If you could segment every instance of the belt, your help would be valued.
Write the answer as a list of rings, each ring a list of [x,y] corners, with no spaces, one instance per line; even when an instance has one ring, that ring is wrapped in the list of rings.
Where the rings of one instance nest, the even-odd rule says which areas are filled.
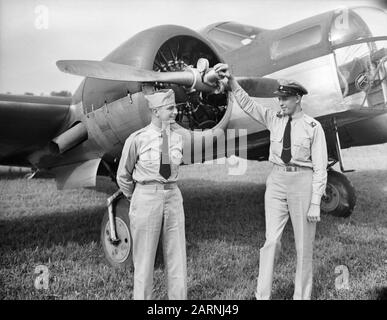
[[[289,172],[306,171],[310,171],[313,169],[309,167],[298,166],[293,164],[289,164],[283,165],[274,164],[273,166],[273,170],[280,171]]]
[[[177,183],[175,182],[170,182],[164,183],[153,181],[147,181],[143,182],[136,182],[136,187],[152,188],[161,189],[167,190],[177,188]]]

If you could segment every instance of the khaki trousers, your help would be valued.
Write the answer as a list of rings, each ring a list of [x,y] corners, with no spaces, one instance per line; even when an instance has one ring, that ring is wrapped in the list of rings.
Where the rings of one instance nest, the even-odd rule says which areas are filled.
[[[164,189],[163,185],[143,185],[137,184],[134,192],[132,196],[129,213],[130,223],[130,230],[133,242],[133,249],[132,253],[134,268],[134,300],[148,300],[152,299],[153,282],[153,275],[156,252],[161,231],[162,238],[164,261],[168,282],[168,298],[175,300],[187,299],[187,284],[185,230],[185,224],[183,202],[181,193],[176,184],[169,189]]]
[[[282,233],[290,215],[293,228],[297,255],[297,262],[295,278],[295,286],[293,299],[311,299],[313,270],[312,268],[313,244],[315,236],[316,224],[308,222],[306,217],[310,204],[312,192],[312,170],[306,169],[301,171],[291,172],[280,170],[278,166],[274,165],[273,169],[268,178],[266,183],[265,204],[266,234],[266,240],[264,245],[260,251],[259,272],[256,295],[256,299],[270,299],[271,295],[274,267],[275,263],[280,251]]]

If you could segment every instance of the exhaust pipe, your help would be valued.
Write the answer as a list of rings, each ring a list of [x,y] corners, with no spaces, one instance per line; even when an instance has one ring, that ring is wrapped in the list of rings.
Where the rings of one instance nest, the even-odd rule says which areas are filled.
[[[51,153],[56,154],[61,154],[80,144],[88,139],[88,135],[87,130],[85,126],[81,121],[58,136],[52,140],[49,144],[49,149]]]

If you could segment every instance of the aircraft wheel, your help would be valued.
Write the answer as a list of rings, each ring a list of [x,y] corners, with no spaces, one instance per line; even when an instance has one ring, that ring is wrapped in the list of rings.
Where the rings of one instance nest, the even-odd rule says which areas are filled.
[[[115,221],[117,238],[121,241],[117,244],[111,242],[110,235],[109,215],[107,209],[103,218],[101,226],[101,241],[106,260],[112,266],[117,268],[124,267],[132,267],[132,261],[131,257],[132,247],[132,241],[130,233],[129,214],[129,202],[123,195],[114,203]]]
[[[356,193],[354,188],[352,184],[344,174],[338,172],[333,170],[328,170],[328,178],[326,190],[326,195],[322,196],[321,206],[321,210],[325,213],[327,213],[337,217],[349,217],[352,213],[356,203]]]

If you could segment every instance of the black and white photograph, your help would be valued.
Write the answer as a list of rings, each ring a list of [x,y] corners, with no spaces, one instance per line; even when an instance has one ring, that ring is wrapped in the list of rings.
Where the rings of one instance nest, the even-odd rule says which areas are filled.
[[[242,314],[238,301],[279,300],[387,300],[387,2],[379,0],[87,0],[0,0],[0,300],[154,300],[141,309],[149,319],[164,316],[176,318],[223,316],[237,318]],[[179,304],[176,300],[192,300],[189,308]]]

